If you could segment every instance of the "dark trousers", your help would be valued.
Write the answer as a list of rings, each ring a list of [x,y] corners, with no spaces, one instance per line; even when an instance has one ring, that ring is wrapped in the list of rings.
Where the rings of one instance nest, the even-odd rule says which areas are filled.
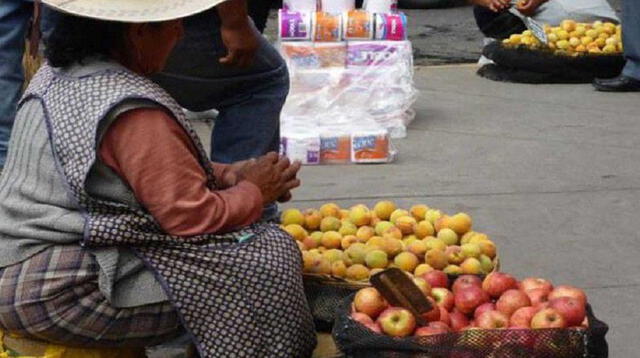
[[[623,0],[622,21],[622,25],[624,52],[627,62],[623,72],[624,75],[640,80],[640,0]]]

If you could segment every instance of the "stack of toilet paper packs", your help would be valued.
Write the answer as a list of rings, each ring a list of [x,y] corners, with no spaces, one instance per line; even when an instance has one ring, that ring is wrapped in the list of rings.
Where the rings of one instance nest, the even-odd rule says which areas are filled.
[[[397,11],[395,0],[366,0],[362,9],[355,9],[355,0],[285,0],[283,9],[279,10],[279,48],[289,67],[291,82],[291,89],[281,117],[281,151],[291,159],[301,161],[305,164],[381,163],[392,161],[396,154],[389,139],[406,137],[406,127],[416,115],[411,108],[418,95],[413,82],[413,61],[411,44],[407,39],[406,15]]]

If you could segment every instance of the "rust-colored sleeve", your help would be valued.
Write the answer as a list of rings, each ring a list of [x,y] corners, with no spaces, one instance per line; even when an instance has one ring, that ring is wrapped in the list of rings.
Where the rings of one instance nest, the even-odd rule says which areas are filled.
[[[132,189],[138,201],[148,210],[167,233],[180,236],[190,236],[209,233],[227,232],[257,221],[262,216],[262,196],[258,187],[247,181],[242,181],[232,187],[222,190],[209,190],[206,185],[206,176],[198,161],[195,148],[189,137],[178,123],[164,111],[159,109],[141,108],[122,113],[107,130],[99,147],[99,155],[103,162],[123,179]],[[212,164],[216,176],[221,175],[229,168],[225,165]]]

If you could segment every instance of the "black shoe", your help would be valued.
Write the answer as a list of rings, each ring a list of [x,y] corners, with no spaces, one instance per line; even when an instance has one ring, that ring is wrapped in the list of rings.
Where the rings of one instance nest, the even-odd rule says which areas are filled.
[[[612,92],[635,92],[640,91],[640,81],[633,78],[622,75],[614,78],[608,79],[595,79],[593,83],[594,88],[599,91]]]

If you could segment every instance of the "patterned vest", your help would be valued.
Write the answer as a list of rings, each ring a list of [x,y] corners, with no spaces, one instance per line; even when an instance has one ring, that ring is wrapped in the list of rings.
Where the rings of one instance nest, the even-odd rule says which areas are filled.
[[[300,254],[293,240],[275,225],[257,224],[229,234],[179,237],[166,234],[148,212],[119,203],[92,197],[85,189],[86,180],[97,156],[97,134],[100,123],[112,108],[129,99],[145,99],[156,103],[171,113],[192,139],[198,151],[198,158],[207,175],[209,188],[215,189],[215,182],[207,155],[179,106],[166,92],[147,79],[125,70],[106,70],[78,78],[66,77],[45,64],[33,79],[21,102],[35,98],[41,102],[45,111],[50,139],[59,170],[65,181],[69,192],[87,219],[82,246],[130,246],[156,274],[178,311],[186,328],[192,333],[202,357],[304,357],[310,355],[315,343],[313,324],[303,292]],[[239,243],[239,238],[250,238]]]

